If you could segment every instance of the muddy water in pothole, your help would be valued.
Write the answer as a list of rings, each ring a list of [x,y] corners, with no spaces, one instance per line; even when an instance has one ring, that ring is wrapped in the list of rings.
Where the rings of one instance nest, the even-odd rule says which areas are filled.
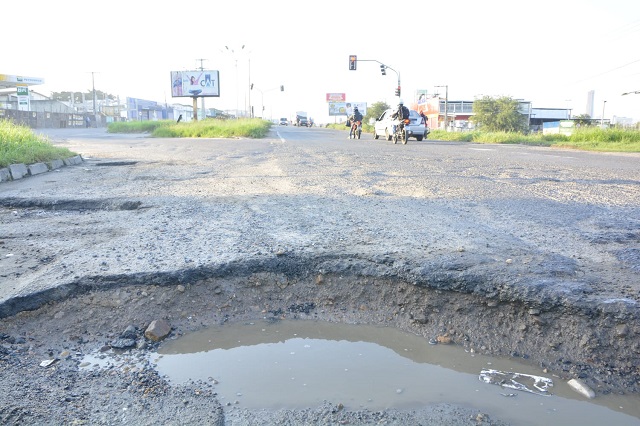
[[[320,405],[324,400],[343,404],[351,410],[415,409],[435,403],[454,403],[474,408],[506,421],[521,425],[556,424],[593,424],[640,425],[640,398],[624,396],[600,396],[590,401],[569,388],[565,381],[518,360],[494,358],[470,353],[459,347],[451,345],[431,345],[422,336],[416,336],[391,328],[300,320],[282,321],[233,324],[210,328],[165,342],[152,359],[159,373],[175,384],[191,380],[214,381],[216,391],[224,405],[271,409],[300,409]],[[503,387],[479,380],[480,371],[490,369],[552,378],[553,384],[547,396]],[[528,389],[536,391],[535,387],[525,383]]]

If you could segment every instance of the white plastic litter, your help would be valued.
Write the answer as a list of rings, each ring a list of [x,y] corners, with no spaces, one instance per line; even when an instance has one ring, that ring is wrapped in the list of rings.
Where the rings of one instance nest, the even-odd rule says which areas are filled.
[[[579,379],[572,379],[568,381],[568,385],[577,392],[590,399],[595,397],[595,392],[587,385],[583,381]]]
[[[481,372],[478,379],[486,383],[498,385],[502,387],[536,394],[544,396],[550,396],[549,388],[553,387],[553,382],[550,378],[514,372],[504,372],[491,369],[481,370]]]

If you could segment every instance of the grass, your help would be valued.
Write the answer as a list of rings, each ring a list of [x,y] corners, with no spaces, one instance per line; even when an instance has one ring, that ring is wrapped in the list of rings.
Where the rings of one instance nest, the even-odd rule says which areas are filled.
[[[591,127],[574,130],[573,134],[569,136],[560,134],[544,135],[539,133],[531,134],[500,132],[483,132],[479,131],[465,132],[447,132],[443,130],[432,130],[429,136],[430,139],[479,143],[504,144],[519,144],[578,149],[580,150],[606,152],[640,152],[640,131],[628,129],[604,129]]]
[[[6,167],[12,164],[31,164],[67,158],[77,155],[66,148],[57,147],[53,145],[47,138],[36,135],[29,127],[15,124],[7,120],[0,120],[0,168]]]
[[[185,122],[177,123],[172,120],[125,122],[110,123],[106,131],[112,133],[141,133],[148,132],[152,137],[165,138],[231,138],[238,137],[261,138],[267,134],[272,124],[272,122],[256,118],[248,119],[207,119],[195,122]]]
[[[608,152],[640,152],[640,131],[628,129],[605,129],[591,127],[578,129],[570,136],[558,134],[552,135],[512,133],[502,132],[446,132],[442,130],[432,130],[428,139],[495,144],[519,144],[566,148],[591,151]],[[177,123],[171,120],[123,122],[110,123],[107,130],[111,133],[149,133],[154,137],[183,138],[229,138],[238,137],[263,138],[268,132],[273,123],[260,119],[243,119],[231,120],[208,119],[197,122]],[[64,148],[54,146],[47,138],[36,135],[29,127],[15,124],[7,120],[0,120],[0,169],[11,164],[30,164],[71,157],[77,154]],[[336,124],[330,124],[326,127],[348,131],[348,127]],[[364,123],[363,128],[364,132],[372,132],[372,127]]]
[[[602,129],[598,127],[585,127],[574,130],[571,136],[560,134],[545,135],[541,133],[527,134],[512,132],[484,132],[480,131],[460,132],[449,132],[442,130],[431,130],[428,139],[437,140],[492,144],[518,144],[564,148],[569,148],[588,151],[609,152],[640,152],[640,131],[633,129],[624,129],[618,128]],[[327,124],[326,128],[349,131],[348,127],[343,124]],[[363,132],[373,133],[373,126],[363,124]]]

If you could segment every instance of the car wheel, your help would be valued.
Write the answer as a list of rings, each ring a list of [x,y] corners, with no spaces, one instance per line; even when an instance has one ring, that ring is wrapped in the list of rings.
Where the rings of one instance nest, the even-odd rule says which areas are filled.
[[[379,136],[375,130],[374,128],[373,137],[373,138],[377,140],[378,138],[379,140]]]

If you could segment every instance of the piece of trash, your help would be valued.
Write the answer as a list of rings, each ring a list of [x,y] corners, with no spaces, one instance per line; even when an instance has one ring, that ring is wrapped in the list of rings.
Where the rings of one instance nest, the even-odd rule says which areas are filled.
[[[515,397],[518,395],[514,393],[507,393],[509,394],[501,393],[502,396],[507,397]]]
[[[568,381],[568,385],[575,391],[590,399],[595,398],[595,392],[587,385],[583,381],[579,379],[572,379]]]
[[[40,367],[47,367],[51,365],[52,364],[58,360],[56,359],[48,359],[50,360],[45,360],[40,363]]]
[[[532,375],[513,372],[503,372],[491,369],[482,370],[479,376],[479,380],[491,384],[495,384],[503,387],[536,394],[544,396],[550,396],[548,389],[553,386],[553,382],[551,379],[539,376]]]

